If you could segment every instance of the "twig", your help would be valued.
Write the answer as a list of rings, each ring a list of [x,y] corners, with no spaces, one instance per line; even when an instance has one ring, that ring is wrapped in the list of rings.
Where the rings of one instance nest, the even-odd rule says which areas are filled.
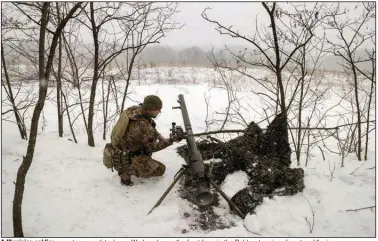
[[[314,211],[310,203],[306,197],[302,194],[302,195],[305,199],[309,205],[311,209],[312,215],[312,225],[308,220],[306,216],[305,219],[309,226],[310,232],[311,233],[313,232],[314,226],[314,221],[315,223],[314,218]]]
[[[220,140],[216,138],[210,136],[210,135],[208,136],[207,137],[207,138],[218,143],[223,143],[221,144],[225,143]]]
[[[353,174],[360,168],[367,163],[365,162],[361,165],[351,173],[348,175],[352,175]]]
[[[234,130],[225,130],[206,132],[199,133],[192,135],[194,136],[198,136],[214,134],[223,133],[233,133],[244,132],[247,130],[245,129],[236,129]],[[358,123],[350,123],[352,124],[347,124],[341,125],[334,127],[330,127],[328,128],[324,127],[320,128],[316,127],[301,127],[302,130],[330,130],[337,129],[340,127],[356,125]],[[288,127],[288,129],[300,129],[297,127]],[[375,119],[374,121],[368,121],[375,123]],[[367,123],[365,122],[360,122],[363,123]],[[265,130],[263,127],[262,130]]]
[[[246,227],[245,222],[243,222],[243,224],[246,230],[251,233],[256,235],[261,236],[261,234],[251,231]]]
[[[325,157],[323,151],[320,146],[318,146],[322,154],[323,160],[324,161],[325,161]]]
[[[240,129],[238,130],[229,130],[213,131],[200,133],[194,134],[192,135],[195,136],[209,135],[211,134],[226,133],[230,133],[245,132],[245,130]]]
[[[333,127],[307,127],[309,128],[305,127],[301,127],[301,129],[312,130],[332,130],[337,129],[341,127],[357,125],[359,123],[348,123],[350,124],[345,124]],[[287,127],[290,129],[299,129],[299,127]],[[373,121],[369,121],[369,123],[376,123],[375,122],[375,120],[371,120]],[[368,123],[367,121],[363,121],[365,122],[361,122],[361,124],[366,123]]]
[[[328,163],[330,174],[330,181],[331,183],[334,177],[335,166],[335,162],[334,165],[334,166],[332,170],[331,169],[331,165],[329,160],[328,159]]]
[[[371,169],[375,169],[375,166],[374,166],[370,168],[365,169],[367,170]]]
[[[374,206],[365,207],[357,209],[350,209],[346,210],[346,212],[353,211],[357,212],[358,211],[366,209],[371,209],[375,208],[375,204]]]
[[[206,98],[205,94],[204,92],[204,97],[206,105],[206,116],[205,120],[206,126],[206,131],[208,130],[209,126],[208,116],[209,112],[208,114],[209,104],[209,98]]]
[[[306,153],[306,159],[305,166],[307,167],[310,156],[309,154],[311,145],[310,144],[310,131],[307,131],[307,145],[308,143]],[[310,120],[308,117],[308,124]],[[305,133],[303,137],[304,139],[305,135]]]

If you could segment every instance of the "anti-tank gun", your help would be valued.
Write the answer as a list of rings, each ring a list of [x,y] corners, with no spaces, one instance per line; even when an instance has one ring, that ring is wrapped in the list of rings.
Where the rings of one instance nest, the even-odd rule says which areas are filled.
[[[181,109],[185,129],[185,133],[181,126],[177,126],[175,122],[172,123],[171,138],[185,139],[187,143],[188,149],[188,153],[184,157],[186,164],[179,170],[174,179],[172,183],[164,193],[148,214],[150,214],[155,207],[159,206],[169,192],[181,177],[184,174],[192,175],[192,179],[196,182],[197,192],[195,200],[197,205],[202,206],[210,205],[213,201],[213,196],[209,188],[210,184],[215,188],[230,205],[236,211],[243,216],[241,212],[237,207],[231,200],[217,185],[205,172],[205,168],[202,156],[197,147],[191,125],[184,97],[181,93],[178,97],[178,103],[181,105],[177,107],[173,107],[173,109]]]

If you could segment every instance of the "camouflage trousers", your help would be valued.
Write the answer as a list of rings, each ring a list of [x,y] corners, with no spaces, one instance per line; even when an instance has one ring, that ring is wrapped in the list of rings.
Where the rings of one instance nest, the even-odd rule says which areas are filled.
[[[113,160],[114,168],[118,173],[122,180],[129,180],[132,174],[138,177],[147,178],[157,176],[162,176],[165,172],[166,168],[164,164],[154,159],[147,155],[141,155],[132,157],[130,161],[127,160],[127,157],[121,156],[116,155]]]

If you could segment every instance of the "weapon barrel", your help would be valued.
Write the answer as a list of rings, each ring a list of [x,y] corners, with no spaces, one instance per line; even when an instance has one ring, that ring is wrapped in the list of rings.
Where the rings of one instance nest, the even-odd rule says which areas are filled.
[[[202,156],[197,147],[194,137],[186,105],[184,98],[185,97],[181,94],[178,96],[183,119],[185,130],[187,134],[188,156],[185,160],[190,168],[193,176],[198,181],[197,194],[196,200],[199,205],[207,205],[213,201],[213,197],[209,190],[206,179],[205,174],[205,170],[203,161]]]
[[[185,102],[184,97],[181,93],[178,97],[179,97],[179,101],[182,113],[182,114],[185,130],[187,134],[188,153],[190,158],[186,158],[186,162],[190,167],[194,175],[204,176],[204,166],[202,156],[200,152],[198,151],[193,134],[191,124]]]

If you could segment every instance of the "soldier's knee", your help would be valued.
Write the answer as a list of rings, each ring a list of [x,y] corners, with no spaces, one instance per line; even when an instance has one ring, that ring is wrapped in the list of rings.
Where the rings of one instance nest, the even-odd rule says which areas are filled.
[[[139,165],[136,165],[135,169],[138,174],[139,177],[141,177],[145,178],[150,176],[150,174],[154,171],[142,164],[137,164]]]
[[[137,174],[137,176],[144,178],[148,178],[154,171],[154,169],[152,165],[151,167],[151,163],[148,157],[146,156],[138,156],[132,159],[132,165]]]
[[[134,159],[133,160],[133,164],[136,171],[137,169],[138,176],[145,178],[148,178],[154,176],[162,176],[165,172],[166,168],[164,164],[155,160],[150,157],[146,156],[140,156]]]

